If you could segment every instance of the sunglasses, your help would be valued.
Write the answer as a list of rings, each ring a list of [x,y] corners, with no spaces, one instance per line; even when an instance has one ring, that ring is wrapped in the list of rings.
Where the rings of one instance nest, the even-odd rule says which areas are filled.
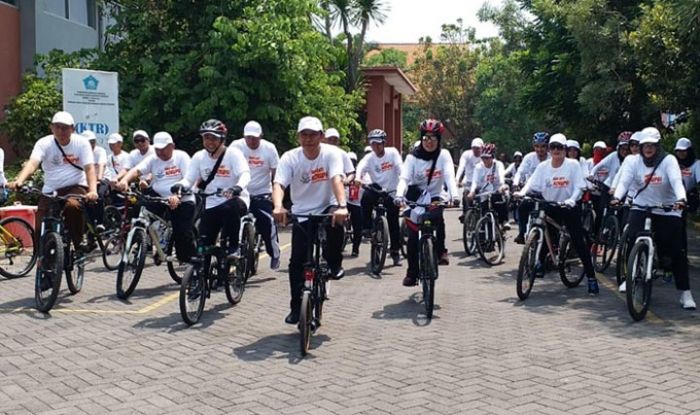
[[[563,150],[564,148],[565,147],[561,144],[555,143],[554,144],[550,144],[548,148],[550,149],[548,150]]]
[[[138,139],[133,139],[134,143],[143,143],[147,141],[146,139],[140,138]]]
[[[423,136],[422,139],[424,141],[433,140],[431,141],[436,141],[437,139],[437,137],[435,136],[425,135],[427,136]]]

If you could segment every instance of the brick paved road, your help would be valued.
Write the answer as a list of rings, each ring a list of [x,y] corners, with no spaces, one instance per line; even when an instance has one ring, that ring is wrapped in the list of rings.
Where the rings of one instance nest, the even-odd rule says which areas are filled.
[[[422,318],[418,290],[399,286],[403,271],[390,267],[380,280],[366,276],[364,258],[345,262],[350,275],[333,285],[323,326],[313,339],[310,357],[299,359],[297,331],[282,321],[288,307],[287,273],[275,273],[264,267],[260,275],[252,280],[241,304],[230,308],[223,293],[213,294],[201,324],[188,329],[180,320],[175,288],[164,267],[150,267],[130,302],[119,302],[114,295],[114,276],[95,265],[83,292],[74,297],[61,296],[59,306],[49,317],[30,310],[33,303],[32,279],[0,280],[0,413],[95,414],[99,413],[286,414],[414,414],[589,413],[679,414],[700,413],[700,345],[699,313],[680,311],[674,289],[663,285],[654,291],[653,318],[641,323],[631,323],[623,301],[607,287],[598,298],[588,298],[583,287],[566,290],[553,273],[537,283],[531,296],[524,304],[515,300],[514,273],[520,248],[510,244],[506,264],[492,268],[460,255],[457,227],[449,230],[449,245],[453,252],[450,267],[442,267],[437,287],[435,317],[429,324]],[[696,291],[699,283],[697,268],[691,270]],[[449,213],[449,223],[456,224],[456,212]]]

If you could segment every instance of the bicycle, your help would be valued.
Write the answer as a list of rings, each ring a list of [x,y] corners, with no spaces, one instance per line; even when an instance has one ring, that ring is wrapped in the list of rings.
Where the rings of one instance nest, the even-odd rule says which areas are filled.
[[[164,217],[158,216],[147,209],[146,205],[150,203],[168,206],[168,198],[151,196],[146,195],[138,191],[134,190],[127,195],[136,197],[140,206],[139,214],[136,218],[132,219],[117,272],[116,289],[117,297],[121,299],[127,299],[134,291],[140,279],[145,263],[146,253],[151,249],[147,246],[152,245],[155,250],[153,256],[156,266],[166,261],[168,270],[171,277],[179,285],[186,270],[186,264],[181,263],[172,255],[174,248],[174,239],[172,235],[172,228],[168,218],[170,209],[166,208]]]
[[[544,206],[566,207],[558,202],[549,202],[542,199],[526,197],[536,203],[529,217],[525,242],[519,263],[517,275],[516,290],[518,297],[523,301],[528,298],[533,287],[537,269],[544,271],[546,265],[539,260],[545,242],[548,250],[547,258],[557,265],[561,281],[568,288],[573,288],[579,285],[584,276],[582,266],[571,242],[571,237],[564,225],[560,225],[545,213]],[[558,242],[555,246],[553,238],[550,234],[548,225],[552,226],[560,236]]]
[[[106,238],[104,243],[103,262],[108,270],[118,270],[123,254],[125,243],[131,227],[131,219],[138,215],[138,202],[135,196],[132,194],[120,196],[124,199],[124,204],[118,207],[111,206],[119,217],[119,220],[114,220],[117,226]]]
[[[202,315],[206,300],[211,297],[211,292],[221,286],[225,288],[226,297],[230,304],[235,305],[241,301],[248,276],[248,266],[250,259],[247,246],[249,240],[244,241],[245,234],[254,228],[248,217],[243,217],[242,224],[245,220],[248,226],[242,225],[240,231],[239,255],[234,258],[228,254],[229,237],[219,237],[219,244],[205,245],[204,240],[207,235],[199,235],[197,242],[197,254],[192,259],[192,264],[187,269],[183,277],[179,292],[179,300],[180,312],[184,322],[189,326],[197,323]],[[226,193],[220,190],[212,193],[198,193],[204,198],[215,195],[220,196]]]
[[[616,211],[608,206],[605,206],[602,215],[603,219],[600,228],[594,238],[592,238],[591,251],[594,267],[597,272],[604,272],[610,265],[617,249],[620,230],[620,223]],[[610,188],[601,181],[594,179],[586,179],[604,194],[608,193]],[[591,205],[592,222],[590,223],[595,223],[595,213]],[[589,199],[588,204],[593,204]]]
[[[481,193],[474,197],[486,196],[488,205],[487,209],[476,223],[475,230],[475,237],[477,250],[481,259],[489,265],[497,265],[501,263],[505,255],[505,240],[504,233],[498,223],[497,217],[494,208],[495,203],[505,204],[507,201],[493,202],[492,198],[495,192],[494,191]]]
[[[256,275],[258,270],[260,254],[265,248],[264,242],[260,233],[258,232],[254,215],[248,214],[249,219],[253,226],[252,244],[251,248],[250,269],[249,276]],[[261,195],[257,196],[252,196],[250,200],[270,200],[271,196],[269,195]],[[250,236],[250,232],[244,232],[244,235]]]
[[[311,336],[320,327],[323,313],[323,306],[330,288],[330,277],[331,271],[322,254],[327,241],[327,232],[326,228],[333,214],[318,214],[302,215],[290,214],[290,221],[307,235],[308,240],[306,258],[303,268],[304,284],[302,290],[300,314],[298,327],[300,332],[300,349],[302,356],[306,356],[309,349]],[[306,221],[299,221],[299,219],[306,219]]]
[[[408,202],[408,206],[411,208],[421,207],[427,209],[419,218],[418,222],[418,257],[419,261],[418,280],[422,290],[425,309],[427,319],[432,319],[434,308],[435,281],[438,277],[438,264],[437,262],[438,254],[436,250],[436,227],[433,226],[431,209],[444,208],[448,206],[446,203],[439,202],[435,202],[428,204],[423,204]]]
[[[34,232],[33,225],[19,217],[8,217],[0,220],[0,275],[10,279],[26,276],[33,268],[37,259],[37,252],[34,248]]]
[[[370,265],[369,263],[370,272],[376,275],[380,274],[384,267],[389,246],[389,229],[387,217],[387,211],[386,204],[392,192],[386,192],[375,186],[362,185],[363,189],[377,194],[377,201],[373,207],[372,224],[370,242],[371,246],[370,251]]]
[[[473,203],[464,202],[462,209],[462,239],[464,248],[467,255],[471,255],[477,252],[476,231],[476,225],[480,218],[480,209]]]
[[[647,206],[632,204],[632,206],[643,210],[645,217],[643,230],[637,235],[629,254],[626,278],[626,300],[628,311],[635,321],[643,320],[647,314],[651,299],[653,281],[661,276],[658,272],[659,259],[653,236],[651,216],[654,209],[662,209],[667,212],[674,209],[674,205],[667,205]]]

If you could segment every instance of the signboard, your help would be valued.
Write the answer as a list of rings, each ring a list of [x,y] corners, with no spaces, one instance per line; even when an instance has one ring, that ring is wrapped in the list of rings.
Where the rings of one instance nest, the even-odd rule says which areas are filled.
[[[117,72],[110,72],[76,69],[62,68],[63,92],[63,110],[72,114],[76,123],[75,127],[78,134],[86,130],[91,130],[97,135],[97,143],[103,147],[107,148],[107,138],[111,133],[119,132],[118,76]]]

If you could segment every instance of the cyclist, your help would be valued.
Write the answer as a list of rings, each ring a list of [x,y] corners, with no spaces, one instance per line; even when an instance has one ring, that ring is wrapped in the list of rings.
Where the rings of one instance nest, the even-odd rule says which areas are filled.
[[[150,138],[147,132],[143,130],[138,130],[133,133],[133,141],[135,149],[129,153],[129,163],[130,168],[136,166],[149,156],[155,155],[154,147],[150,143]],[[143,177],[140,184],[142,189],[148,187],[148,182],[151,177]],[[119,180],[127,173],[125,172],[116,178]]]
[[[567,149],[567,153],[566,157],[574,160],[579,162],[583,173],[584,177],[588,177],[589,170],[588,167],[588,162],[585,158],[581,156],[581,150],[579,142],[576,140],[571,139],[567,141],[566,145]]]
[[[686,242],[678,235],[684,235],[680,210],[686,206],[686,195],[680,167],[675,157],[667,155],[660,146],[660,133],[653,126],[642,130],[640,155],[622,171],[618,186],[615,190],[611,204],[616,205],[627,192],[628,187],[634,183],[638,188],[632,202],[643,206],[672,205],[677,209],[667,212],[661,209],[655,209],[651,215],[654,241],[659,252],[659,257],[670,257],[672,270],[675,280],[676,288],[681,291],[680,302],[683,309],[695,309],[696,305],[690,290],[688,274],[688,262],[687,253],[684,247]],[[629,244],[633,245],[638,233],[644,228],[645,214],[640,208],[632,206],[629,216]]]
[[[226,148],[225,143],[228,131],[224,123],[215,119],[211,119],[202,123],[199,129],[199,133],[202,139],[203,149],[193,155],[183,179],[172,186],[170,190],[172,194],[181,194],[184,189],[188,189],[193,186],[207,193],[213,193],[220,189],[225,190],[226,196],[208,196],[206,200],[199,227],[199,232],[205,245],[213,245],[220,231],[230,241],[229,252],[233,257],[237,257],[241,216],[246,214],[250,202],[247,188],[251,180],[251,176],[249,166],[240,150],[234,147]],[[178,205],[180,200],[173,204]]]
[[[391,193],[396,191],[403,162],[401,156],[396,148],[386,146],[387,133],[380,129],[374,129],[368,135],[368,139],[372,152],[364,156],[357,166],[357,177],[361,178],[364,174],[368,174],[372,182],[384,191]],[[400,249],[399,210],[394,204],[391,194],[385,204],[390,237],[390,252],[394,265],[398,266],[401,262]],[[377,201],[377,194],[371,191],[363,193],[362,202],[363,221],[366,233],[370,232],[372,224],[371,216],[373,208]]]
[[[98,199],[95,204],[87,205],[86,209],[91,222],[96,225],[97,232],[104,231],[103,219],[104,211],[104,200],[108,192],[108,184],[103,180],[107,159],[106,151],[101,147],[96,145],[97,138],[94,132],[90,130],[84,130],[81,136],[87,138],[93,152],[93,156],[95,163],[95,172],[97,185]]]
[[[105,168],[104,178],[112,185],[116,184],[117,179],[125,174],[131,166],[129,154],[123,151],[123,138],[120,134],[116,133],[109,136],[108,140],[108,144],[111,153],[107,157],[107,162]]]
[[[571,236],[572,243],[582,263],[588,282],[588,294],[593,295],[599,294],[599,288],[592,262],[590,251],[586,246],[581,219],[581,210],[578,202],[586,185],[579,162],[566,158],[566,137],[562,134],[554,134],[549,141],[548,147],[551,155],[551,160],[540,164],[522,189],[514,195],[521,197],[531,191],[541,193],[543,199],[549,202],[557,202],[566,206],[547,206],[547,215],[557,222],[565,225]],[[544,268],[541,256],[535,273],[543,276]]]
[[[459,187],[464,187],[466,193],[471,187],[471,182],[475,166],[481,161],[480,156],[484,143],[481,138],[477,137],[472,140],[471,145],[471,149],[463,152],[460,158],[456,175],[456,180]]]
[[[356,175],[357,179],[344,188],[352,225],[352,248],[351,257],[359,257],[359,247],[362,241],[364,220],[363,218],[361,201],[364,196],[364,191],[360,185],[371,183],[366,174],[362,175]],[[357,170],[358,162],[356,153],[352,152],[347,152],[348,156],[351,161],[353,166],[353,170]]]
[[[243,138],[234,141],[231,146],[240,150],[247,161],[250,172],[250,182],[248,186],[248,191],[251,196],[250,211],[254,215],[257,232],[262,236],[270,262],[271,269],[278,270],[280,263],[280,251],[277,228],[272,217],[272,202],[270,197],[272,192],[272,184],[279,161],[279,156],[275,145],[263,138],[264,134],[261,125],[255,121],[249,121],[244,127]]]
[[[444,184],[448,190],[448,196],[454,205],[458,206],[461,198],[456,183],[452,158],[447,150],[441,148],[441,140],[444,127],[440,121],[433,119],[427,119],[420,124],[421,143],[407,157],[403,165],[397,186],[395,202],[398,205],[404,204],[406,200],[418,200],[427,199],[431,201],[441,201],[441,194]],[[409,233],[407,245],[408,257],[408,268],[403,282],[403,286],[414,286],[417,280],[418,268],[418,227],[410,221],[406,221]],[[436,227],[437,233],[435,249],[439,256],[441,265],[448,265],[449,261],[445,247],[445,228],[442,207],[430,208],[433,223]]]
[[[523,158],[523,154],[519,151],[515,151],[513,155],[513,162],[505,169],[504,174],[506,178],[512,178],[517,172],[522,162]]]
[[[152,175],[151,189],[147,192],[153,196],[164,197],[169,197],[170,219],[172,225],[174,242],[177,259],[181,262],[189,262],[195,251],[193,224],[193,219],[195,211],[194,195],[190,194],[182,197],[172,194],[171,187],[186,177],[191,159],[185,151],[175,149],[174,141],[168,132],[159,132],[154,135],[154,155],[148,156],[137,165],[129,170],[119,181],[118,186],[120,190],[126,190],[128,183],[140,175]],[[165,211],[165,207],[159,204],[149,204],[148,209],[160,216]]]
[[[89,202],[95,202],[98,198],[95,175],[94,156],[89,142],[82,137],[74,133],[74,120],[71,113],[61,111],[54,114],[50,126],[52,134],[39,139],[35,144],[28,161],[13,182],[8,183],[8,187],[15,190],[21,187],[28,178],[41,166],[44,173],[44,182],[42,193],[47,194],[55,192],[60,196],[68,194],[83,194]],[[76,251],[80,251],[85,223],[80,201],[74,198],[69,198],[64,205],[63,212],[67,229]],[[39,200],[35,218],[35,229],[40,229],[42,219],[48,212],[52,200],[42,195]],[[36,232],[36,244],[41,236]]]
[[[628,131],[623,131],[618,135],[617,142],[616,151],[609,154],[593,167],[589,173],[589,179],[596,179],[604,184],[608,189],[600,192],[600,199],[594,198],[593,201],[596,214],[595,225],[595,234],[597,234],[602,222],[602,216],[604,208],[608,203],[610,199],[609,189],[613,186],[614,178],[626,156],[630,154],[629,142],[632,132]]]
[[[534,172],[538,165],[542,162],[550,158],[547,148],[550,136],[547,132],[536,132],[533,136],[532,140],[533,146],[533,151],[527,154],[523,159],[513,178],[513,188],[516,190],[526,183],[528,179]],[[518,218],[527,218],[535,205],[528,201],[523,201],[518,208]],[[524,244],[524,236],[527,224],[527,220],[518,220],[519,230],[518,234],[514,240],[515,244]]]
[[[504,167],[501,161],[494,160],[495,148],[495,144],[486,144],[481,151],[481,162],[475,167],[473,176],[471,180],[471,187],[467,196],[467,200],[471,201],[478,193],[493,192],[499,192],[491,199],[495,202],[501,202],[503,198],[502,194],[508,190],[508,186],[505,182]],[[498,222],[502,226],[507,222],[507,208],[505,204],[501,203],[496,203],[494,207],[498,217]],[[480,199],[482,215],[488,208],[488,196],[481,196]]]
[[[331,146],[321,143],[324,134],[321,121],[315,117],[308,116],[300,119],[297,130],[300,146],[283,154],[280,160],[273,185],[272,199],[274,207],[273,216],[278,223],[286,224],[288,211],[283,206],[284,189],[289,186],[292,205],[292,213],[301,215],[326,213],[332,210],[333,220],[327,231],[327,244],[324,254],[332,273],[337,278],[343,272],[341,247],[344,236],[343,222],[347,219],[348,213],[343,186],[344,174],[342,155]],[[306,258],[309,240],[306,233],[294,226],[292,233],[292,248],[289,266],[290,298],[290,312],[284,320],[289,324],[298,324],[302,289],[304,284],[303,268]]]
[[[696,159],[696,155],[692,143],[688,138],[683,137],[677,140],[675,147],[674,152],[680,166],[684,185],[687,194],[688,202],[688,212],[695,212],[698,207],[698,195],[697,186],[700,181],[700,161]]]

